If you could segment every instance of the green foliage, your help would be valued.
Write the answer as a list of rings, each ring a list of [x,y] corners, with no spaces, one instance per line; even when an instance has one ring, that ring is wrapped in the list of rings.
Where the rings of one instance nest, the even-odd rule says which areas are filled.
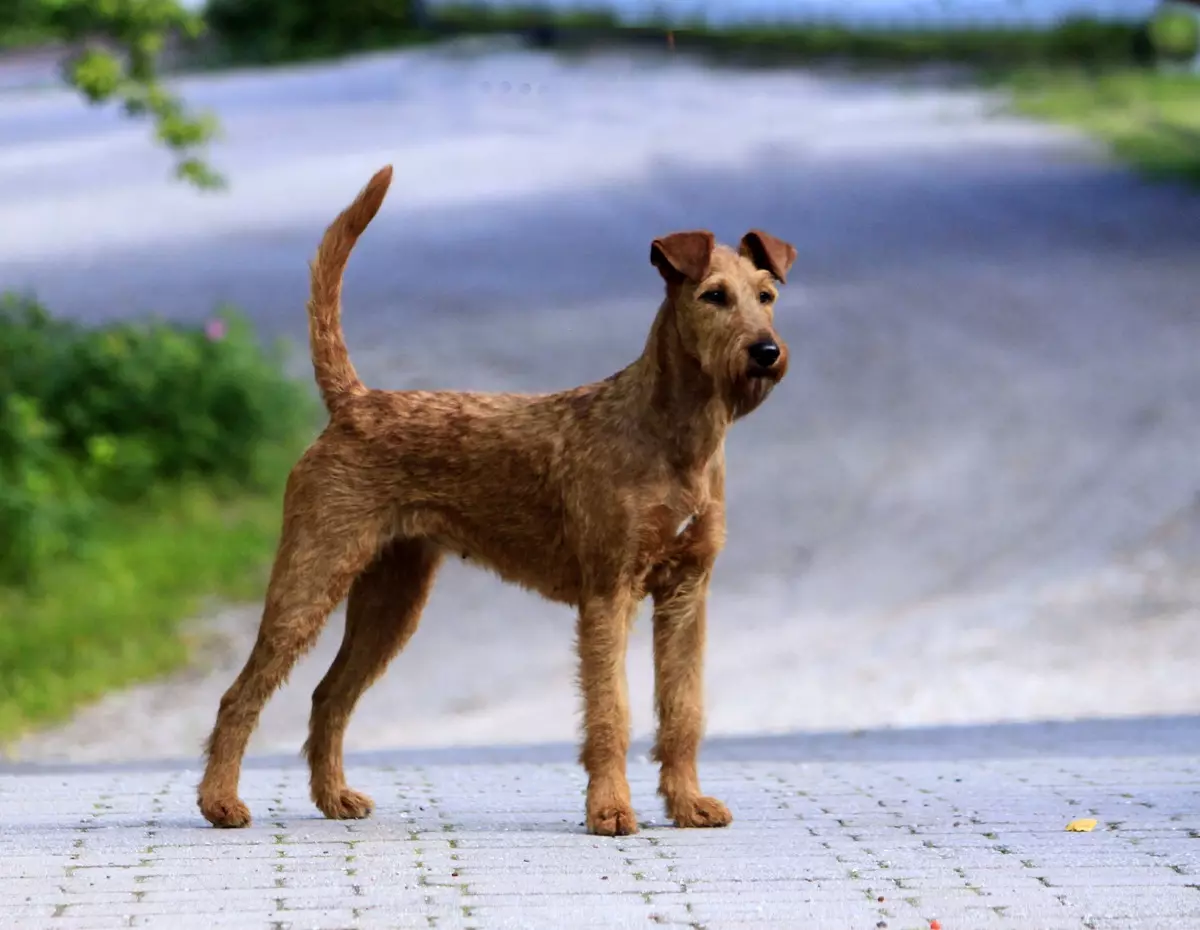
[[[62,556],[71,554],[93,513],[91,502],[72,469],[71,464],[60,452],[57,445],[58,431],[43,415],[35,399],[7,393],[0,395],[0,583],[28,582],[41,567]]]
[[[0,0],[0,50],[10,47],[18,47],[29,44],[46,41],[50,36],[46,27],[42,0]]]
[[[557,11],[535,5],[497,6],[476,2],[441,5],[437,8],[436,24],[443,30],[454,32],[492,32],[547,28],[593,30],[612,33],[627,29],[610,9],[599,7],[593,9],[581,8],[563,11]],[[666,26],[654,28],[661,32]]]
[[[1141,29],[1128,25],[1075,17],[1050,30],[1027,28],[958,28],[942,29],[858,28],[816,24],[788,23],[712,28],[702,21],[666,20],[627,25],[603,7],[557,11],[538,4],[505,6],[479,2],[437,4],[426,18],[416,15],[414,0],[349,0],[340,4],[324,0],[210,0],[205,14],[211,28],[235,59],[265,62],[328,56],[395,44],[422,37],[517,32],[546,47],[635,44],[664,47],[666,32],[674,33],[676,49],[747,62],[768,63],[839,59],[864,63],[913,64],[936,61],[992,66],[1071,63],[1093,65],[1129,64],[1137,59]]]
[[[273,62],[322,57],[366,49],[401,45],[422,37],[416,0],[255,0],[209,0],[205,12],[206,21],[225,45],[227,53],[236,59]]]
[[[1149,34],[1156,53],[1164,59],[1170,61],[1191,60],[1200,50],[1200,25],[1197,18],[1198,10],[1167,6],[1156,13],[1149,23]]]
[[[199,481],[206,487],[234,493],[263,491],[279,479],[281,449],[293,450],[315,423],[315,407],[308,388],[284,377],[280,358],[260,348],[245,320],[226,312],[199,330],[150,321],[119,322],[92,329],[51,318],[36,302],[9,296],[0,305],[0,584],[35,585],[53,559],[80,556],[90,540],[89,529],[112,505],[137,504],[161,488]]]
[[[278,353],[262,350],[244,319],[227,311],[199,328],[153,321],[119,322],[91,328],[52,318],[34,300],[0,295],[0,740],[32,724],[56,718],[111,688],[152,677],[182,664],[190,653],[179,626],[211,596],[243,598],[260,594],[264,567],[278,536],[279,497],[288,469],[317,423],[318,406],[308,385],[288,379]]]
[[[1127,65],[1136,59],[1138,29],[1125,24],[1106,23],[1077,17],[1048,30],[1014,27],[923,29],[890,28],[857,28],[828,25],[764,25],[713,29],[701,23],[621,27],[609,34],[661,45],[667,28],[671,28],[676,50],[725,57],[743,64],[764,64],[838,60],[867,65],[916,65],[928,63],[953,63],[986,68],[1041,64]],[[586,43],[589,31],[601,38],[607,33],[603,29],[577,29],[579,40]],[[570,41],[569,31],[562,41]]]
[[[210,114],[191,114],[177,97],[163,88],[158,64],[165,45],[171,38],[196,39],[204,29],[203,17],[184,9],[178,0],[0,0],[0,45],[55,40],[77,50],[64,65],[65,78],[93,105],[117,103],[128,115],[152,120],[158,140],[176,154],[176,176],[202,189],[220,188],[225,181],[201,158],[201,149],[217,135],[217,123]]]

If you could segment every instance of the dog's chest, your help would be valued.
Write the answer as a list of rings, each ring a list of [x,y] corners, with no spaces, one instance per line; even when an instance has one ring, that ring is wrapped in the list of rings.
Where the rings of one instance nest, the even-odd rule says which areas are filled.
[[[697,518],[697,514],[693,512],[687,515],[680,521],[673,534],[675,540],[679,540],[695,522]]]
[[[648,571],[685,553],[703,513],[704,503],[697,495],[672,495],[671,499],[653,505],[644,513],[641,551],[638,560],[642,569]]]

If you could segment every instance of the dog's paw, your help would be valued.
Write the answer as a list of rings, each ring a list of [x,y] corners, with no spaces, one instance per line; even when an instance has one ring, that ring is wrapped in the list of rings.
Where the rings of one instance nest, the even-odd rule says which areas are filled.
[[[199,805],[201,812],[207,821],[215,827],[224,828],[240,828],[249,825],[252,819],[249,808],[237,797],[222,799],[201,799]]]
[[[638,829],[637,817],[631,807],[618,805],[605,805],[589,811],[587,819],[587,828],[589,833],[602,836],[625,836],[637,833]]]
[[[374,805],[372,799],[368,796],[346,787],[332,793],[328,796],[317,800],[317,806],[328,819],[360,819],[368,817],[372,813]]]
[[[721,801],[711,797],[697,796],[679,801],[670,805],[670,816],[678,828],[708,828],[728,826],[734,820],[730,811]]]

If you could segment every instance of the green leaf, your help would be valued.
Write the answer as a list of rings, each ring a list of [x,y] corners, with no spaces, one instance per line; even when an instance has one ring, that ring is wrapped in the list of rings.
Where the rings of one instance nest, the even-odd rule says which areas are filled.
[[[83,52],[68,65],[67,79],[81,91],[90,103],[95,104],[107,101],[118,91],[124,79],[122,64],[112,55],[102,51],[92,49]]]
[[[162,85],[159,58],[169,38],[175,34],[194,39],[203,33],[203,19],[197,14],[183,8],[178,0],[36,0],[49,31],[64,41],[89,43],[65,68],[66,78],[91,105],[116,102],[127,117],[151,120],[156,139],[176,155],[176,177],[205,191],[224,186],[224,179],[207,164],[201,150],[217,136],[217,120],[210,114],[195,114]]]

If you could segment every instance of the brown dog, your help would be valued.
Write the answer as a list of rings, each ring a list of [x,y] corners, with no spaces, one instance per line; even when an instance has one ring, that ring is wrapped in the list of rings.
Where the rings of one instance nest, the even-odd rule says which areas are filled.
[[[625,369],[599,383],[547,395],[368,390],[349,361],[340,323],[341,276],[353,246],[380,208],[393,174],[387,166],[326,231],[311,270],[310,335],[315,376],[331,420],[290,474],[285,496],[282,532],[256,644],[243,670],[221,700],[197,797],[202,814],[215,826],[244,827],[251,814],[237,794],[242,758],[263,706],[318,635],[331,610],[348,595],[344,643],[314,694],[307,753],[314,804],[331,819],[369,815],[373,801],[348,787],[343,772],[343,734],[356,702],[413,634],[443,552],[457,553],[542,596],[577,608],[581,683],[585,706],[581,762],[588,774],[587,827],[596,834],[625,835],[638,829],[626,779],[629,721],[625,674],[626,635],[640,601],[651,595],[658,731],[654,755],[661,766],[659,791],[677,826],[725,826],[733,819],[724,804],[701,793],[696,764],[702,733],[702,677],[706,595],[711,569],[724,541],[724,439],[730,424],[760,405],[787,370],[787,350],[773,329],[774,281],[783,282],[797,254],[792,246],[756,230],[745,235],[737,251],[716,244],[708,231],[679,232],[653,241],[650,258],[666,281],[666,293],[641,356]]]

